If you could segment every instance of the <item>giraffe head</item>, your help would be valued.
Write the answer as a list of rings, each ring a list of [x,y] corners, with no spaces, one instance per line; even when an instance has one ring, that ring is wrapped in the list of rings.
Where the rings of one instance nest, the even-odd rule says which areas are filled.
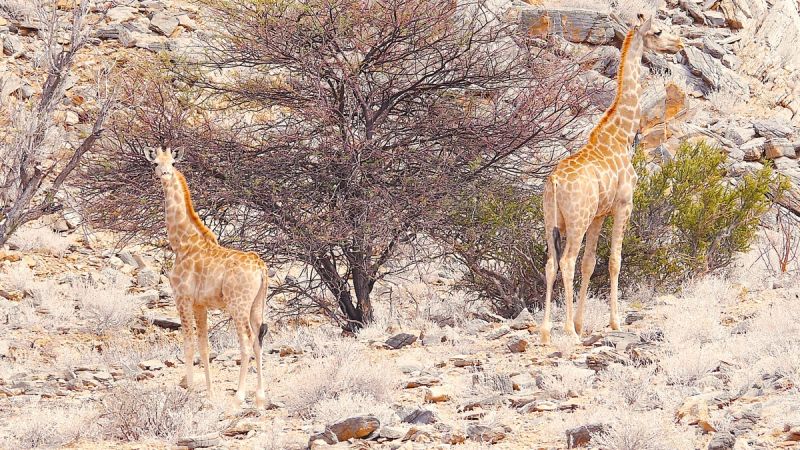
[[[664,26],[658,23],[654,23],[652,17],[645,20],[644,14],[638,14],[637,19],[633,27],[636,39],[641,39],[645,49],[651,50],[659,52],[675,53],[679,51],[684,47],[681,38],[677,35],[672,33]]]
[[[163,150],[161,146],[155,149],[147,148],[144,149],[144,155],[147,160],[155,165],[155,171],[157,176],[163,181],[169,181],[173,176],[175,172],[173,165],[176,162],[180,161],[183,155],[182,149],[177,149],[173,152],[169,147]]]

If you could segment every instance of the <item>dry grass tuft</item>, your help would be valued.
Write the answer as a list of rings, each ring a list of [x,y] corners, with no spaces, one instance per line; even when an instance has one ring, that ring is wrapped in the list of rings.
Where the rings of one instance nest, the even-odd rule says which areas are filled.
[[[365,409],[363,413],[377,414],[385,409],[386,405],[391,402],[399,386],[399,374],[391,365],[383,363],[378,364],[368,359],[366,349],[357,343],[340,341],[329,347],[324,355],[316,351],[307,367],[298,374],[296,380],[297,385],[287,403],[289,410],[304,417],[316,418],[316,414],[323,414],[328,418],[336,415],[332,408],[338,404],[343,407],[351,407],[355,401],[361,401]]]
[[[96,418],[96,414],[88,409],[65,408],[49,409],[31,411],[22,417],[15,417],[16,425],[14,433],[14,442],[10,447],[23,449],[44,448],[60,448],[75,442],[81,438],[91,437],[92,429],[89,425]]]
[[[216,430],[220,412],[206,405],[198,395],[178,387],[145,387],[136,383],[130,382],[116,386],[103,400],[100,424],[102,435],[116,440],[132,442],[148,438],[155,438],[170,441],[183,437],[208,434]]]
[[[44,252],[59,257],[64,256],[71,244],[69,238],[63,236],[53,231],[47,227],[41,226],[39,227],[23,227],[16,231],[10,240],[11,243],[18,246],[20,250],[25,252],[36,251]]]

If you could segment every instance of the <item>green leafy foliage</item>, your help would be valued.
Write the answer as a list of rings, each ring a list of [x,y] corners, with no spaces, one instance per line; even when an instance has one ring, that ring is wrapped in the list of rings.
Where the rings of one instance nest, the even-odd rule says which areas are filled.
[[[697,143],[682,143],[673,159],[658,166],[652,165],[642,150],[636,152],[633,163],[639,178],[634,194],[634,208],[623,243],[623,269],[621,275],[625,284],[644,282],[660,286],[668,286],[681,281],[690,276],[707,273],[728,266],[736,252],[746,251],[754,239],[759,221],[772,203],[769,196],[773,191],[779,194],[785,189],[785,183],[775,175],[769,165],[737,179],[726,179],[725,155],[722,151],[701,141]],[[606,261],[610,244],[610,220],[606,225],[598,253]],[[605,270],[598,270],[599,274],[606,275]]]
[[[657,165],[641,149],[635,153],[633,163],[639,178],[634,194],[634,209],[624,238],[621,284],[630,286],[642,283],[666,289],[673,288],[688,277],[726,268],[737,252],[746,251],[754,240],[760,219],[772,204],[771,195],[778,195],[786,189],[786,183],[768,166],[736,179],[726,178],[726,155],[718,149],[703,142],[682,144],[673,159]],[[540,196],[518,186],[493,187],[487,182],[472,196],[453,211],[446,241],[454,244],[454,254],[469,270],[462,281],[462,287],[471,290],[488,302],[499,315],[513,316],[523,308],[538,305],[543,299],[546,249]],[[607,265],[612,223],[610,217],[605,224],[598,247],[598,261],[592,285],[594,289],[604,290],[609,284]],[[575,281],[581,276],[578,269]]]

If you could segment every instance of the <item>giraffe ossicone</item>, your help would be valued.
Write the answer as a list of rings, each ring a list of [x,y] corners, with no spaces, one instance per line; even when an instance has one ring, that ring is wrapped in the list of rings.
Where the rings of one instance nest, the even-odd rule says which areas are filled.
[[[235,397],[239,404],[245,400],[245,382],[250,363],[251,349],[254,353],[257,374],[256,407],[264,407],[265,397],[262,376],[262,341],[267,329],[262,320],[269,279],[267,266],[256,253],[234,250],[219,245],[213,232],[204,225],[194,209],[185,176],[173,166],[183,152],[159,148],[144,150],[145,159],[155,164],[155,171],[161,182],[165,198],[165,215],[169,245],[175,253],[175,262],[169,277],[181,322],[183,333],[187,388],[193,388],[193,373],[195,329],[208,392],[212,389],[209,360],[207,313],[209,309],[225,310],[231,317],[240,343],[241,361],[238,387]]]
[[[559,162],[545,183],[543,199],[544,218],[548,252],[545,270],[546,286],[544,317],[540,332],[541,343],[549,344],[551,327],[550,314],[553,287],[559,266],[564,284],[566,317],[564,324],[564,331],[577,342],[583,327],[583,317],[589,282],[595,268],[597,242],[605,218],[610,215],[613,219],[609,272],[610,276],[610,328],[619,330],[618,307],[618,282],[621,265],[621,249],[623,234],[633,206],[633,194],[637,178],[631,160],[630,150],[640,125],[641,59],[645,48],[661,51],[676,51],[682,47],[681,39],[640,16],[638,22],[628,33],[623,42],[617,78],[617,91],[615,99],[590,134],[588,142],[578,151]],[[581,283],[576,314],[573,315],[573,284],[576,260],[585,234],[586,242],[581,267]],[[561,244],[562,235],[566,241],[562,251]]]

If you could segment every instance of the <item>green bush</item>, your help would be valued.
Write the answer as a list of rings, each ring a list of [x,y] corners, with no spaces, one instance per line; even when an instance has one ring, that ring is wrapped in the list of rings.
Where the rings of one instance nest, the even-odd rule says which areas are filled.
[[[726,179],[726,155],[720,150],[701,141],[697,143],[682,143],[674,158],[648,171],[653,165],[642,150],[635,152],[633,163],[639,178],[634,194],[634,207],[623,244],[623,267],[621,273],[622,282],[629,285],[641,282],[666,287],[680,282],[691,276],[703,274],[728,266],[736,253],[746,251],[754,239],[759,221],[772,203],[769,194],[775,189],[778,193],[785,189],[784,182],[775,175],[769,165],[737,179]],[[610,219],[605,225],[598,252],[603,262],[607,261],[608,250],[610,246]],[[597,270],[598,275],[608,275],[606,270]]]
[[[654,163],[640,150],[635,153],[633,162],[639,178],[634,194],[634,209],[624,238],[621,284],[630,286],[642,283],[666,289],[674,287],[689,277],[721,269],[729,265],[736,252],[746,251],[754,239],[759,220],[771,205],[770,192],[783,192],[786,187],[768,165],[738,179],[726,178],[726,155],[716,148],[701,142],[682,144],[673,159],[660,165]],[[461,287],[470,290],[489,303],[498,315],[513,316],[523,308],[539,305],[543,300],[546,249],[540,196],[518,186],[497,188],[488,183],[453,209],[445,232],[439,234],[451,247],[455,256],[467,267],[468,272],[461,281]],[[598,260],[592,287],[603,291],[609,284],[607,265],[610,242],[611,219],[604,226],[598,249]],[[578,269],[575,274],[577,283],[581,274]]]

